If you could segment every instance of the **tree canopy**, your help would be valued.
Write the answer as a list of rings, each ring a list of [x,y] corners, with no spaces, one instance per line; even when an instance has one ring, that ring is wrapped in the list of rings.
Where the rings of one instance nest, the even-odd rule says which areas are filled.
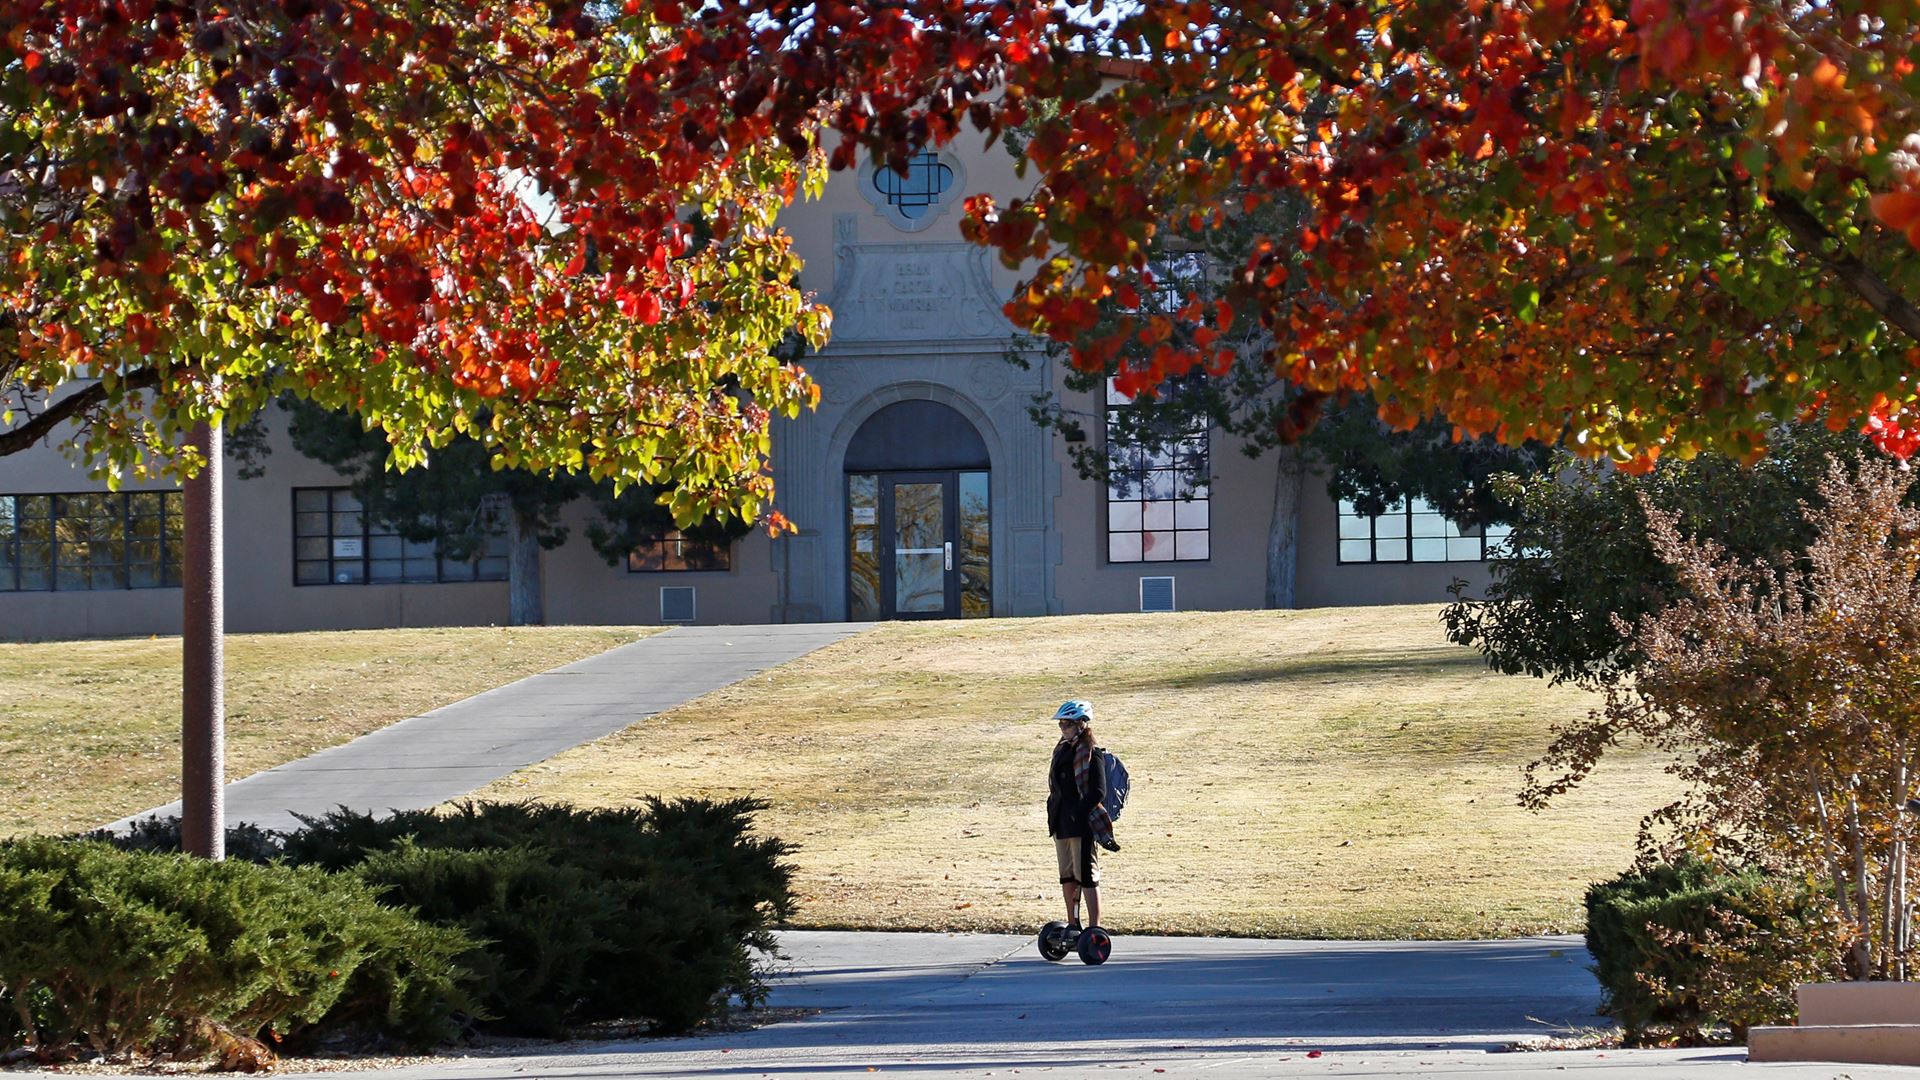
[[[769,354],[789,332],[821,341],[827,313],[791,286],[799,264],[772,216],[819,173],[811,144],[777,122],[735,61],[768,42],[743,29],[739,11],[712,36],[676,4],[589,5],[508,1],[478,5],[341,0],[192,4],[163,0],[3,0],[0,12],[0,383],[7,396],[0,452],[19,451],[71,421],[84,428],[76,445],[110,476],[154,466],[153,451],[188,473],[201,465],[173,445],[180,425],[225,414],[248,415],[282,389],[354,411],[385,430],[402,465],[462,431],[482,440],[500,463],[673,483],[678,515],[734,510],[753,516],[771,492],[764,468],[768,416],[796,411],[817,397],[801,369]],[[695,244],[694,212],[712,228]]]
[[[1219,339],[1250,318],[1270,332],[1269,365],[1313,396],[1368,390],[1397,427],[1440,413],[1468,434],[1571,443],[1640,470],[1665,449],[1754,455],[1776,423],[1822,408],[1835,425],[1867,425],[1886,448],[1906,455],[1920,349],[1920,148],[1915,9],[1895,4],[1754,5],[1734,0],[1635,0],[1631,3],[1300,0],[1278,5],[1231,2],[1129,5],[1095,31],[1060,13],[1038,40],[1006,47],[1006,96],[972,109],[990,130],[1032,121],[1032,195],[1005,203],[974,197],[970,234],[1034,270],[1008,308],[1016,323],[1069,345],[1078,366],[1097,371],[1131,340],[1149,346],[1148,362],[1125,365],[1123,389],[1138,392],[1198,366],[1224,371],[1233,355]],[[1164,221],[1224,229],[1236,215],[1281,198],[1305,203],[1302,226],[1248,252],[1229,296],[1097,334],[1100,301],[1117,295],[1125,306],[1160,285],[1150,256]]]
[[[974,196],[968,233],[1031,272],[1008,312],[1096,371],[1133,339],[1148,357],[1119,371],[1128,392],[1233,358],[1222,336],[1259,321],[1270,367],[1314,402],[1366,390],[1396,427],[1442,414],[1465,434],[1572,443],[1643,469],[1666,448],[1754,455],[1774,423],[1818,409],[1905,455],[1920,334],[1920,117],[1912,9],[1862,1],[1776,7],[1721,0],[1610,3],[1303,0],[1056,8],[1035,0],[704,4],[267,0],[0,0],[0,381],[19,397],[0,450],[16,448],[77,417],[111,472],[179,421],[253,406],[280,388],[363,412],[390,434],[402,463],[488,412],[482,437],[506,463],[673,482],[680,512],[763,505],[766,416],[813,400],[803,373],[766,352],[790,328],[818,343],[826,314],[791,287],[795,258],[772,216],[787,197],[865,152],[894,163],[971,125],[994,136],[1032,121],[1032,193],[1004,204]],[[1301,223],[1234,266],[1229,295],[1093,334],[1100,301],[1156,289],[1150,254],[1163,221],[1205,230],[1276,199],[1302,206]],[[714,222],[715,242],[695,249],[689,208]],[[76,379],[98,379],[61,401],[45,396]]]
[[[1743,561],[1800,565],[1817,533],[1805,510],[1823,507],[1824,484],[1836,463],[1849,471],[1885,458],[1858,432],[1831,432],[1820,422],[1784,426],[1770,435],[1768,453],[1750,466],[1713,452],[1661,460],[1647,475],[1623,476],[1602,463],[1559,460],[1545,473],[1493,482],[1511,509],[1507,552],[1489,563],[1490,579],[1481,598],[1459,597],[1443,614],[1450,640],[1480,650],[1492,669],[1509,674],[1525,674],[1599,691],[1630,680],[1646,657],[1639,635],[1646,620],[1689,598],[1683,578],[1657,548],[1649,529],[1648,510],[1664,516],[1672,532],[1692,544],[1711,545]]]

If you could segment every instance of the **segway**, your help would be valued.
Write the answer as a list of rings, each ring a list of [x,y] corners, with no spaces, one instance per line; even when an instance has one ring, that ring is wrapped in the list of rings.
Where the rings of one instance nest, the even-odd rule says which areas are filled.
[[[1038,949],[1043,958],[1051,962],[1060,962],[1071,952],[1077,952],[1085,965],[1098,965],[1106,962],[1112,951],[1112,939],[1108,932],[1098,926],[1076,929],[1063,922],[1056,921],[1045,924],[1038,937]]]

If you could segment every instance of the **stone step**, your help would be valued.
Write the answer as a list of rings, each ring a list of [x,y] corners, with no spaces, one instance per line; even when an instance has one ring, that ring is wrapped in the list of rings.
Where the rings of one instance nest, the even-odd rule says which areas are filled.
[[[1885,1024],[1920,1024],[1920,982],[1834,982],[1828,983],[1800,984],[1796,989],[1799,1025],[1807,1026]]]
[[[1848,1024],[1844,1025],[1756,1026],[1748,1031],[1748,1060],[1754,1062],[1826,1062],[1862,1064],[1920,1065],[1920,1024]]]

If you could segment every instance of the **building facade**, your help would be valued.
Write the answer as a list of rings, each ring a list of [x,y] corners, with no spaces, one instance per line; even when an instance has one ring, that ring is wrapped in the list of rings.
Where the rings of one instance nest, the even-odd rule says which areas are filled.
[[[1218,433],[1198,431],[1168,454],[1139,457],[1124,484],[1079,479],[1061,438],[1028,415],[1035,397],[1050,393],[1094,417],[1126,403],[1066,393],[1062,374],[1039,352],[1008,360],[1016,336],[1001,307],[1020,276],[962,240],[957,226],[965,196],[986,190],[1006,199],[1023,191],[1010,156],[997,147],[970,154],[959,146],[918,156],[905,176],[869,167],[834,175],[822,199],[793,206],[782,219],[807,263],[801,286],[826,298],[835,315],[832,343],[804,361],[823,391],[819,408],[794,420],[775,420],[773,462],[778,504],[800,531],[775,540],[756,532],[723,546],[662,534],[610,567],[583,538],[588,510],[574,506],[570,541],[542,555],[547,619],[562,624],[742,623],[1005,616],[1262,607],[1278,464],[1272,455],[1250,460]],[[270,429],[264,475],[244,479],[226,462],[227,627],[235,632],[502,623],[507,617],[504,552],[460,562],[386,532],[361,514],[342,476],[293,450],[283,431]],[[0,641],[178,633],[179,493],[163,485],[108,494],[54,445],[0,458]],[[1500,537],[1464,533],[1420,504],[1373,519],[1343,512],[1311,475],[1299,503],[1296,604],[1306,606],[1442,601],[1455,577],[1483,583],[1485,550]]]

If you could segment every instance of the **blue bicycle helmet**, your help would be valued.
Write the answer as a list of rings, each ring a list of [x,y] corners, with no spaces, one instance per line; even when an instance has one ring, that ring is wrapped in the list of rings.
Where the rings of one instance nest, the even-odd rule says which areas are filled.
[[[1071,720],[1082,723],[1091,722],[1093,707],[1090,702],[1079,699],[1065,701],[1058,709],[1052,718],[1057,722],[1063,720]]]

